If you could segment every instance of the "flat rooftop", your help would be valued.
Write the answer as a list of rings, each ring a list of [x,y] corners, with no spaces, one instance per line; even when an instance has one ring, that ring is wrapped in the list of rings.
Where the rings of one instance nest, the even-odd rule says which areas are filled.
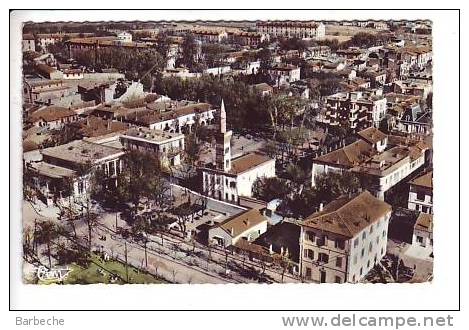
[[[124,154],[124,151],[111,147],[81,140],[77,140],[66,144],[41,150],[44,157],[46,156],[79,164],[88,164],[97,162],[104,159],[118,157]]]
[[[29,164],[31,169],[40,175],[46,176],[47,177],[61,179],[61,178],[72,177],[76,175],[75,171],[70,169],[54,165],[40,161],[42,162],[32,163]]]
[[[131,128],[126,131],[122,136],[123,138],[144,140],[150,142],[158,144],[165,143],[171,140],[180,139],[184,138],[184,135],[180,133],[171,133],[161,130],[157,130],[141,127],[136,128]]]

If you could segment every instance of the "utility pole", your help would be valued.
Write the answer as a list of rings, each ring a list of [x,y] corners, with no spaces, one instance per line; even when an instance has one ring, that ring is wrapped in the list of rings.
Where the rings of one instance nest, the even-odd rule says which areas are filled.
[[[144,244],[145,260],[145,269],[148,270],[148,264],[147,249],[147,244],[148,240],[146,236],[145,235]]]
[[[127,244],[125,240],[124,244],[125,250],[125,264],[126,276],[126,280],[128,284],[129,282],[128,265],[128,263],[127,248]]]

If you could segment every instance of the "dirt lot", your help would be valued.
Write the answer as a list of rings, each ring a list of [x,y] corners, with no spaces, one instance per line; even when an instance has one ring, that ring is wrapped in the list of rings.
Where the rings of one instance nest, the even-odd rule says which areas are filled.
[[[360,32],[364,32],[373,34],[377,34],[378,32],[379,31],[371,28],[367,28],[352,26],[327,25],[326,24],[325,30],[326,34],[326,38],[330,36],[334,36],[337,34],[340,36],[346,36],[351,37],[356,34]]]

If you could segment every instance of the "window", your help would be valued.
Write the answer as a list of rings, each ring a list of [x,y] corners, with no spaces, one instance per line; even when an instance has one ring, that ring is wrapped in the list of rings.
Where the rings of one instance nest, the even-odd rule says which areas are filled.
[[[307,239],[312,242],[315,242],[316,236],[314,232],[309,231],[308,233],[307,231]]]
[[[363,248],[362,247],[361,254],[362,259],[363,258],[365,253],[365,249]]]
[[[419,236],[417,236],[417,242],[421,244],[423,243],[423,237]]]
[[[371,224],[369,233],[372,234],[373,232],[373,224],[372,226]]]
[[[345,242],[342,240],[339,239],[335,240],[335,248],[342,249],[346,248],[345,247]]]
[[[376,238],[376,243],[379,244],[380,237],[378,235]]]
[[[329,261],[329,256],[327,254],[323,253],[319,253],[318,257],[318,261],[325,263],[328,263]]]
[[[372,243],[373,242],[370,242],[369,247],[369,252],[373,251],[372,250],[372,246],[373,248]]]
[[[311,279],[312,271],[311,273],[311,268],[307,267],[306,268],[306,273],[305,275],[307,279]]]
[[[367,268],[371,267],[370,266],[370,260],[368,260],[367,264]]]
[[[359,243],[359,238],[356,238],[354,241],[354,246],[355,248],[358,247]]]
[[[386,236],[386,231],[383,231],[382,236],[384,239]]]
[[[342,257],[337,257],[336,260],[336,267],[337,267],[341,268],[342,266]]]
[[[225,193],[225,199],[228,200],[228,193]]]
[[[311,260],[314,260],[314,251],[310,249],[305,249],[304,252],[304,257]]]
[[[353,263],[354,265],[357,264],[357,258],[356,254],[353,258]]]
[[[418,191],[417,194],[417,199],[423,201],[425,200],[425,193],[420,191]]]
[[[366,232],[363,232],[362,236],[362,240],[365,240],[366,238]]]
[[[232,201],[236,201],[236,198],[234,194],[232,194],[231,197]]]
[[[363,273],[363,270],[361,266],[360,271],[360,277]]]

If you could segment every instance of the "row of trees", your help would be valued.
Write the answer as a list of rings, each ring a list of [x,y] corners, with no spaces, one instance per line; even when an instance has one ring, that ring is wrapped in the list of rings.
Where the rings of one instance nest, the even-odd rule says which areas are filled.
[[[353,174],[348,172],[340,173],[331,172],[326,174],[321,175],[315,179],[315,186],[312,188],[308,182],[309,173],[292,164],[287,170],[287,175],[290,179],[280,178],[259,178],[254,184],[253,189],[253,193],[255,197],[265,201],[269,201],[275,199],[283,199],[279,207],[279,211],[287,216],[298,218],[304,218],[316,211],[321,203],[327,204],[340,196],[355,193],[361,189],[361,184],[359,179]]]
[[[155,92],[159,94],[166,95],[173,99],[185,99],[216,104],[220,104],[222,98],[225,102],[229,123],[236,129],[248,129],[265,127],[270,125],[274,130],[283,129],[287,126],[293,126],[297,118],[301,118],[306,105],[306,102],[298,97],[280,96],[262,96],[243,82],[209,76],[203,76],[199,78],[182,80],[176,77],[165,77],[159,76],[155,81]]]
[[[75,51],[74,56],[76,61],[80,64],[98,71],[103,69],[114,68],[125,74],[127,79],[134,80],[139,79],[151,69],[162,70],[166,65],[166,54],[162,54],[156,49],[151,48],[149,49],[136,50],[123,48],[109,47],[105,48],[101,48],[94,51],[82,50],[84,51]],[[151,88],[151,75],[149,74],[141,81],[146,89]]]

